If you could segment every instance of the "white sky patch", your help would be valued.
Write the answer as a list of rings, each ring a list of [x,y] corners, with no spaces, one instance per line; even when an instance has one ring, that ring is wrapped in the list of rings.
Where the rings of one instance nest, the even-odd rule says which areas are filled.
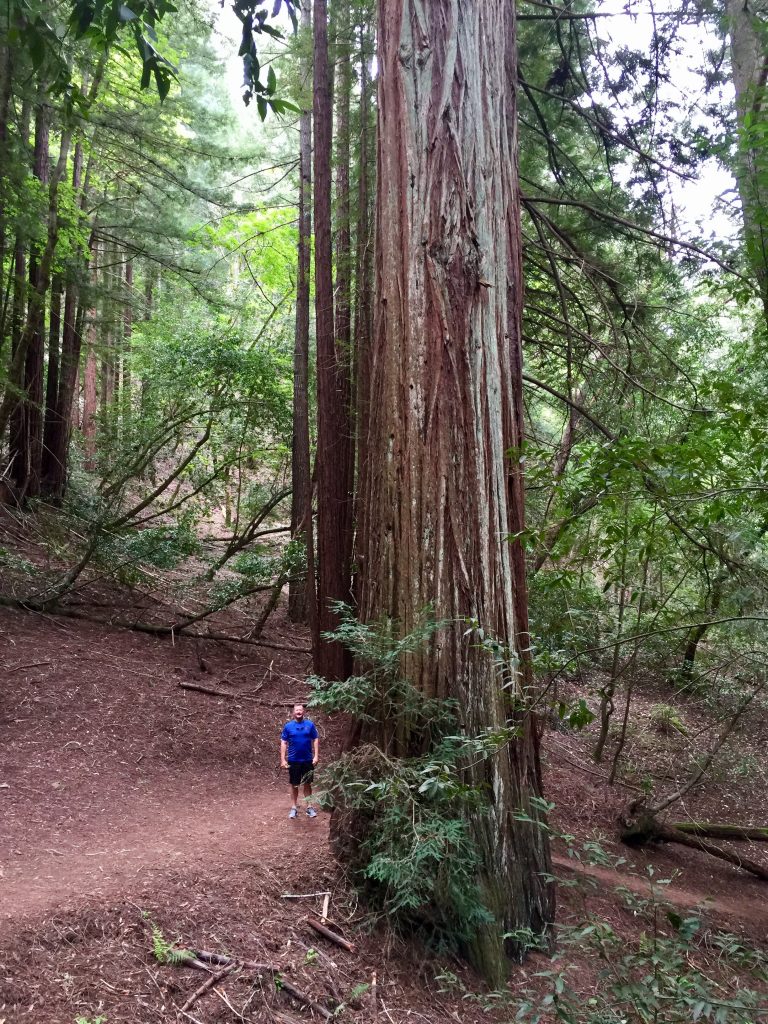
[[[678,233],[685,237],[726,240],[734,239],[739,229],[739,212],[735,180],[731,172],[715,157],[703,161],[694,180],[685,180],[674,174],[667,175],[672,207],[667,212]],[[734,102],[733,85],[718,86],[707,96],[701,71],[706,52],[721,50],[722,40],[709,23],[677,23],[676,39],[679,54],[672,59],[671,81],[661,83],[659,100],[678,105],[680,126],[688,119],[695,125],[705,124],[707,119],[704,108],[707,103],[717,102],[724,109]],[[617,16],[597,19],[597,32],[617,48],[622,47],[652,53],[655,16],[657,30],[671,24],[671,18],[665,16],[679,12],[682,0],[663,0],[660,4],[647,0],[603,0],[597,3],[596,10]],[[605,96],[606,103],[611,105],[611,97]]]

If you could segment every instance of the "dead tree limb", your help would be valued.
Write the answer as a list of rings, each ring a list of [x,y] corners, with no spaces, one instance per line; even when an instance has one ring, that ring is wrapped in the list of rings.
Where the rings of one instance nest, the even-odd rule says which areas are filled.
[[[300,1003],[308,1006],[327,1020],[333,1019],[334,1014],[290,983],[283,977],[281,976],[275,979],[278,989],[285,992]]]
[[[312,929],[333,943],[349,952],[355,952],[355,945],[325,926],[312,917],[308,917],[307,922]]]
[[[181,1012],[185,1012],[191,1009],[197,1000],[213,987],[234,969],[234,964],[229,964],[217,972],[209,976],[206,980],[187,1000],[181,1008]]]
[[[674,828],[660,824],[657,830],[657,838],[663,841],[675,843],[705,852],[712,856],[725,861],[752,874],[764,881],[768,881],[768,868],[738,854],[722,848],[698,836],[692,836]]]
[[[704,838],[757,842],[768,842],[768,827],[742,826],[733,824],[691,821],[672,822],[673,828],[686,834]]]

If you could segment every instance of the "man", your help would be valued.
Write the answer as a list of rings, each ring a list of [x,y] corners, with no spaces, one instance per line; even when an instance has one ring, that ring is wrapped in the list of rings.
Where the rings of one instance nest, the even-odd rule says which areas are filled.
[[[303,783],[303,793],[306,800],[311,799],[312,793],[313,769],[318,764],[319,748],[319,734],[313,722],[304,717],[305,708],[303,704],[296,704],[293,709],[293,720],[286,723],[281,734],[281,768],[288,768],[292,797],[292,805],[288,818],[295,819],[298,814],[297,802],[299,794],[299,788]],[[318,815],[315,809],[310,803],[306,812],[308,817],[313,818]]]

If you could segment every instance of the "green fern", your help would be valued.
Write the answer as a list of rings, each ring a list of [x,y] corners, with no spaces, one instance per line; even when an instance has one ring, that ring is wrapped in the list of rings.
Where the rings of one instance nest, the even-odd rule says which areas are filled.
[[[154,922],[152,925],[152,934],[153,954],[158,963],[179,966],[195,958],[194,952],[186,949],[177,949],[167,942],[160,929]]]

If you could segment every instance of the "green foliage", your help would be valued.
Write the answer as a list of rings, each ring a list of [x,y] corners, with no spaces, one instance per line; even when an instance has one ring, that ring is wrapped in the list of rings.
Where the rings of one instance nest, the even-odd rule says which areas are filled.
[[[677,710],[673,707],[667,704],[657,704],[652,707],[649,714],[649,718],[654,727],[660,732],[667,734],[675,732],[688,736],[688,731],[680,718]]]
[[[647,925],[636,942],[630,943],[609,923],[593,915],[575,926],[557,927],[557,951],[550,959],[550,966],[537,972],[540,986],[529,991],[519,1005],[515,1020],[532,1022],[557,1020],[572,1024],[660,1024],[693,1024],[699,1020],[725,1024],[754,1024],[765,1017],[764,987],[768,979],[768,960],[763,953],[748,947],[734,936],[704,933],[700,918],[684,915],[669,907],[655,893],[648,900],[624,890],[626,906]],[[593,957],[602,965],[597,986],[587,995],[580,986],[576,969],[568,962],[571,955]],[[708,970],[705,957],[712,950],[718,958],[713,970]],[[530,936],[530,948],[541,948],[536,936]],[[723,971],[728,977],[729,989],[722,982]]]
[[[432,641],[441,624],[425,615],[422,624],[403,638],[395,638],[391,627],[360,624],[342,607],[342,622],[333,636],[345,643],[365,670],[342,683],[313,678],[311,706],[351,713],[360,721],[381,723],[392,743],[365,744],[348,753],[324,772],[325,802],[336,805],[356,839],[350,862],[353,881],[365,891],[373,905],[396,927],[424,927],[438,942],[453,943],[468,940],[479,926],[492,920],[482,901],[476,878],[479,860],[468,821],[487,812],[483,791],[465,781],[463,770],[469,762],[491,756],[512,736],[512,731],[472,738],[457,732],[455,703],[425,697],[405,678],[409,658]],[[391,745],[403,752],[399,757],[389,752]]]
[[[108,1018],[100,1015],[95,1018],[79,1016],[75,1019],[75,1024],[106,1024]]]
[[[159,927],[154,923],[151,924],[152,936],[152,948],[153,954],[158,963],[176,966],[182,965],[195,956],[194,952],[186,949],[179,949],[168,943]]]

